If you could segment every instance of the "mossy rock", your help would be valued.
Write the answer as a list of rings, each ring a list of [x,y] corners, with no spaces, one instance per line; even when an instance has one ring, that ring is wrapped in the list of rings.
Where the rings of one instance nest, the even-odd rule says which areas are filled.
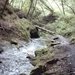
[[[52,49],[53,48],[43,48],[45,49],[36,50],[35,52],[35,56],[36,60],[34,60],[31,62],[34,66],[40,64],[44,65],[47,60],[49,60],[49,58],[54,56],[54,53],[51,53]],[[45,62],[45,60],[46,60],[46,61]]]
[[[49,53],[50,51],[49,52],[48,48],[43,48],[45,49],[36,50],[35,53],[36,58],[37,56],[42,57],[40,56],[45,55]]]
[[[18,45],[18,41],[17,41],[13,39],[9,42],[11,43],[9,44]]]
[[[37,66],[31,71],[30,75],[42,75],[42,73],[46,71],[46,67],[43,65],[39,65]]]
[[[60,38],[58,36],[54,36],[53,39],[54,40],[56,40]]]
[[[52,40],[50,46],[52,46],[60,44],[60,42],[55,40]]]
[[[28,55],[27,58],[29,58],[31,60],[35,60],[36,58],[32,55]]]
[[[51,47],[47,47],[49,48],[46,48],[35,51],[35,54],[36,60],[32,61],[32,63],[35,67],[34,68],[31,72],[30,75],[47,75],[45,73],[46,71],[45,68],[46,70],[45,66],[46,68],[46,63],[49,62],[49,61],[54,59],[55,56],[56,58],[56,54],[58,51],[58,49],[55,49]],[[40,68],[42,65],[44,68],[44,69]],[[39,72],[39,70],[40,70],[40,71]]]
[[[75,44],[75,37],[72,37],[70,40],[70,44]]]

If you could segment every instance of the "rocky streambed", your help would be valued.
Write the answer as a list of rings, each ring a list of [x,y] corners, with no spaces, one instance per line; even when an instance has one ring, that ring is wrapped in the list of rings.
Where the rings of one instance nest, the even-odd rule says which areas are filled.
[[[51,37],[50,37],[47,39],[40,38],[36,39],[31,39],[29,42],[21,41],[19,39],[18,44],[19,45],[9,44],[9,42],[3,42],[3,43],[1,42],[0,46],[4,51],[3,50],[0,54],[0,75],[74,75],[75,73],[75,59],[74,61],[75,57],[74,58],[75,54],[75,45],[70,45],[69,40],[60,35],[55,35]]]
[[[12,45],[7,42],[4,42],[0,44],[1,49],[5,50],[0,54],[0,75],[30,75],[30,72],[34,66],[30,63],[30,61],[27,57],[28,55],[32,55],[35,56],[34,52],[35,50],[45,48],[46,46],[43,41],[45,40],[41,38],[37,38],[39,39],[33,39],[28,42],[21,41],[20,40],[18,45],[13,45],[12,43]]]
[[[48,41],[48,48],[43,49],[36,51],[35,50],[36,57],[35,55],[36,60],[32,61],[33,63],[34,66],[35,64],[35,68],[32,70],[30,75],[75,75],[75,62],[74,64],[75,60],[75,56],[74,58],[75,54],[75,45],[74,44],[70,44],[69,39],[67,39],[60,35],[56,35],[49,39]]]

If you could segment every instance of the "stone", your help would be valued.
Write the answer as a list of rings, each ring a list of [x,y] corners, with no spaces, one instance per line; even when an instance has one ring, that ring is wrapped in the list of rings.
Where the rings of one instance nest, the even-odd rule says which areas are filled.
[[[46,70],[45,66],[41,65],[40,65],[36,67],[31,71],[30,75],[40,75],[46,71]]]
[[[18,74],[21,75],[27,75],[24,73],[20,73],[22,74]]]
[[[38,65],[37,64],[37,63],[38,62],[34,61],[29,62],[34,66]]]
[[[70,44],[75,44],[75,37],[72,37],[70,40]]]
[[[31,60],[36,60],[36,58],[32,55],[28,55],[27,58]]]
[[[47,64],[50,64],[48,65],[53,64],[54,64],[58,62],[60,60],[58,59],[54,59],[52,60],[47,62]]]
[[[53,39],[54,40],[56,40],[60,38],[58,36],[54,36]]]
[[[58,41],[52,41],[50,45],[52,46],[60,44],[60,42]]]
[[[4,51],[0,46],[0,54]]]
[[[16,40],[12,39],[10,42],[10,44],[18,45],[18,42]]]
[[[3,62],[1,61],[0,61],[1,64]]]
[[[37,26],[35,29],[30,30],[30,37],[33,38],[39,38],[38,30]]]

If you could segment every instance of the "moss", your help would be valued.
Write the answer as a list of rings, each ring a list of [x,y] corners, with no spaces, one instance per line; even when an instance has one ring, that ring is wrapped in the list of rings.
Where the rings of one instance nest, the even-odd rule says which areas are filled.
[[[46,47],[45,49],[36,50],[35,53],[35,55],[41,57],[39,56],[45,55],[49,52],[48,51]]]
[[[52,47],[44,48],[44,49],[40,49],[40,50],[38,50],[35,52],[36,56],[35,57],[36,59],[34,61],[32,61],[32,64],[35,66],[32,71],[32,70],[30,75],[38,75],[38,73],[37,72],[41,73],[39,75],[44,75],[45,72],[46,70],[45,70],[46,68],[45,68],[46,64],[49,61],[55,57],[55,54],[57,53],[58,50],[57,49],[55,50]],[[44,69],[42,68],[40,69],[40,71],[38,69],[39,69],[40,66],[43,66],[44,67]],[[53,51],[53,52],[52,51]],[[55,51],[55,52],[54,51]],[[37,70],[38,70],[38,71]]]
[[[30,31],[31,29],[35,29],[35,28],[28,20],[24,19],[19,19],[21,20],[14,21],[14,22],[16,26],[20,32],[21,36],[28,40],[30,37]]]
[[[37,65],[42,64],[43,66],[46,62],[47,61],[56,54],[54,53],[52,53],[52,49],[53,51],[52,47],[47,47],[49,48],[46,48],[38,50],[35,51],[35,56],[36,60],[32,61],[33,66],[34,65]],[[45,60],[46,60],[46,61],[45,62]]]

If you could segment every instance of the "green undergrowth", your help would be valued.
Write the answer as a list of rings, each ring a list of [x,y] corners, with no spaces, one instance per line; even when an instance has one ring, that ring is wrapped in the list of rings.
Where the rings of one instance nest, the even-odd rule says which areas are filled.
[[[56,19],[58,20],[54,20],[56,21],[54,22],[50,24],[50,23],[45,26],[46,28],[53,31],[58,34],[62,35],[66,37],[69,37],[75,35],[75,15],[58,15],[60,16]]]

